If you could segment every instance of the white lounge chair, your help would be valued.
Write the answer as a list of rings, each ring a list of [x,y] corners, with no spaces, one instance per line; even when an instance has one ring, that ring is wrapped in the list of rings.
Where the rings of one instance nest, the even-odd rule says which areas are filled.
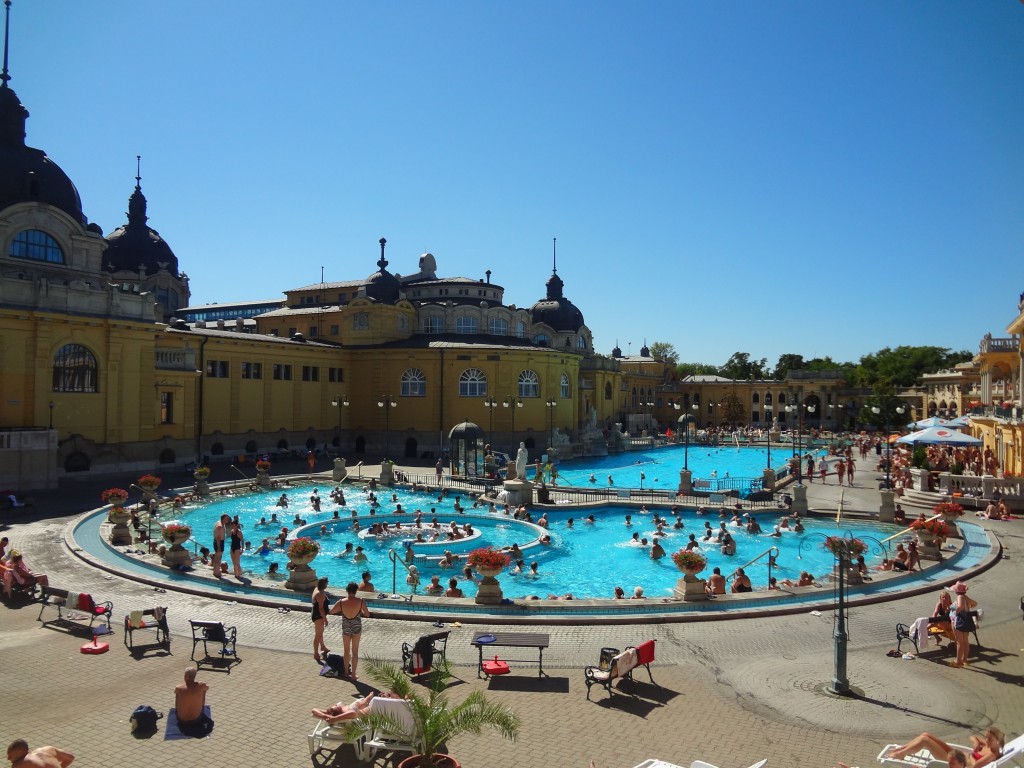
[[[940,768],[949,764],[933,756],[926,748],[900,759],[885,756],[889,751],[900,745],[890,744],[884,747],[878,756],[878,763],[907,766],[913,766],[917,768]],[[989,765],[993,768],[1024,768],[1024,734],[1005,744],[1000,758]],[[948,745],[970,756],[972,750],[968,747],[952,744]]]
[[[367,735],[361,736],[353,742],[356,758],[363,763],[373,759],[378,750],[401,752],[413,752],[415,748],[411,742],[414,726],[408,700],[379,697],[370,701],[370,713],[391,717],[399,727],[395,729],[395,733],[374,731]],[[334,764],[334,753],[345,743],[344,728],[353,721],[342,721],[332,726],[321,719],[307,739],[309,752],[315,765],[326,766]]]

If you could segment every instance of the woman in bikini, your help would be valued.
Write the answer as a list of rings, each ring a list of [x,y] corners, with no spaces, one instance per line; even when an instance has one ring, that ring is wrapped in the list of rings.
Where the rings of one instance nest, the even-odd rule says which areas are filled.
[[[967,768],[980,768],[994,762],[1000,757],[1005,741],[1002,731],[994,727],[986,730],[982,737],[972,735],[970,739],[972,751],[967,757]],[[955,748],[926,731],[906,744],[890,750],[885,756],[899,760],[922,749],[927,749],[935,759],[946,761]]]
[[[327,624],[327,617],[330,606],[326,591],[328,578],[319,578],[311,597],[312,603],[312,620],[314,627],[313,654],[317,663],[323,663],[321,652],[325,655],[331,652],[324,642],[324,631]]]
[[[358,678],[356,673],[358,662],[358,650],[360,637],[362,629],[362,618],[371,616],[364,599],[357,597],[358,585],[354,582],[350,582],[346,587],[347,595],[336,603],[328,612],[333,615],[341,614],[344,650],[344,657],[348,666],[349,675],[353,680]]]

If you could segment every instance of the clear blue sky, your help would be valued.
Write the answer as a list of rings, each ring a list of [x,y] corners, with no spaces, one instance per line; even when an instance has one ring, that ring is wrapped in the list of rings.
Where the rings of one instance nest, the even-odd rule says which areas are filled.
[[[672,342],[683,360],[720,364],[738,350],[774,363],[782,352],[853,360],[886,346],[928,344],[975,351],[984,332],[1003,337],[1024,286],[1024,6],[1019,0],[888,2],[426,2],[108,1],[99,3],[14,0],[10,83],[29,110],[28,144],[44,149],[77,183],[87,216],[108,231],[123,223],[139,153],[151,224],[167,239],[192,280],[193,304],[279,297],[285,289],[320,281],[354,279],[374,273],[380,236],[388,237],[391,271],[410,274],[425,249],[435,254],[441,275],[482,278],[488,268],[510,303],[526,307],[544,296],[554,236],[566,294],[582,309],[600,352],[639,350],[644,340]]]

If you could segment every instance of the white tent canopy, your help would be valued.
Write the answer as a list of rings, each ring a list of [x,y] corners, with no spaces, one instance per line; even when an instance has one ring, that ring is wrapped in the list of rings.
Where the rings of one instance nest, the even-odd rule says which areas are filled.
[[[929,417],[907,425],[909,429],[921,430],[933,427],[943,427],[950,426],[950,422],[942,418],[933,416],[934,417]]]

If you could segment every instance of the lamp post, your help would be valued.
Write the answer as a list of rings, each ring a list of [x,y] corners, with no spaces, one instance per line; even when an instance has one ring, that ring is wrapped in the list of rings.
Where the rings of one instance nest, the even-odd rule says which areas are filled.
[[[670,409],[678,411],[682,408],[682,404],[677,401],[670,399],[667,404]],[[679,437],[677,434],[677,444],[679,441]]]
[[[332,406],[338,409],[337,425],[339,436],[339,450],[341,441],[340,439],[342,415],[342,409],[349,406],[349,403],[343,395],[339,394],[330,402]]]
[[[846,571],[852,559],[852,554],[849,547],[853,536],[847,531],[842,537],[833,537],[840,540],[833,553],[838,564],[836,576],[836,587],[834,593],[837,607],[834,634],[834,675],[829,689],[833,694],[846,695],[850,693],[849,681],[847,677],[847,655],[848,635],[846,627]],[[810,533],[799,546],[800,558],[803,552],[813,546],[814,537],[818,537],[827,542],[829,537],[819,533]]]
[[[53,414],[55,403],[53,400],[50,400],[48,405],[49,407],[49,429],[53,430]]]
[[[771,469],[771,414],[774,407],[770,404],[764,404],[764,410],[766,413],[766,420],[768,424],[768,428],[766,432],[767,458],[767,469]]]
[[[383,408],[385,413],[385,453],[384,458],[387,459],[390,452],[390,447],[389,443],[390,437],[390,418],[389,414],[391,409],[397,407],[397,402],[389,395],[384,395],[378,402],[378,407]]]
[[[549,410],[549,436],[550,442],[549,444],[552,448],[554,443],[553,434],[553,422],[554,410],[557,405],[557,401],[553,399],[549,399],[544,403]]]
[[[498,406],[498,402],[493,397],[489,396],[484,400],[484,406],[488,409],[489,417],[489,439],[488,441],[493,451],[493,409]]]
[[[883,433],[886,444],[886,469],[885,490],[891,490],[891,445],[888,434],[890,423],[886,414],[882,424],[883,428]],[[876,416],[882,415],[882,409],[878,406],[872,406],[871,411]],[[898,415],[902,415],[906,409],[901,405],[896,407],[895,411]]]
[[[515,441],[515,417],[517,408],[522,408],[523,406],[522,400],[514,396],[510,396],[505,398],[502,404],[504,408],[511,408],[511,430],[513,437],[513,445]]]
[[[655,420],[653,414],[655,403],[649,400],[640,403],[642,406],[650,409],[648,416],[649,416],[648,427],[652,433],[652,440],[656,438],[657,434],[657,430],[656,426],[652,426],[652,424]]]
[[[689,422],[693,417],[688,413],[683,413],[678,419],[677,423],[680,430],[684,431],[684,470],[688,471],[688,457],[689,435]]]

